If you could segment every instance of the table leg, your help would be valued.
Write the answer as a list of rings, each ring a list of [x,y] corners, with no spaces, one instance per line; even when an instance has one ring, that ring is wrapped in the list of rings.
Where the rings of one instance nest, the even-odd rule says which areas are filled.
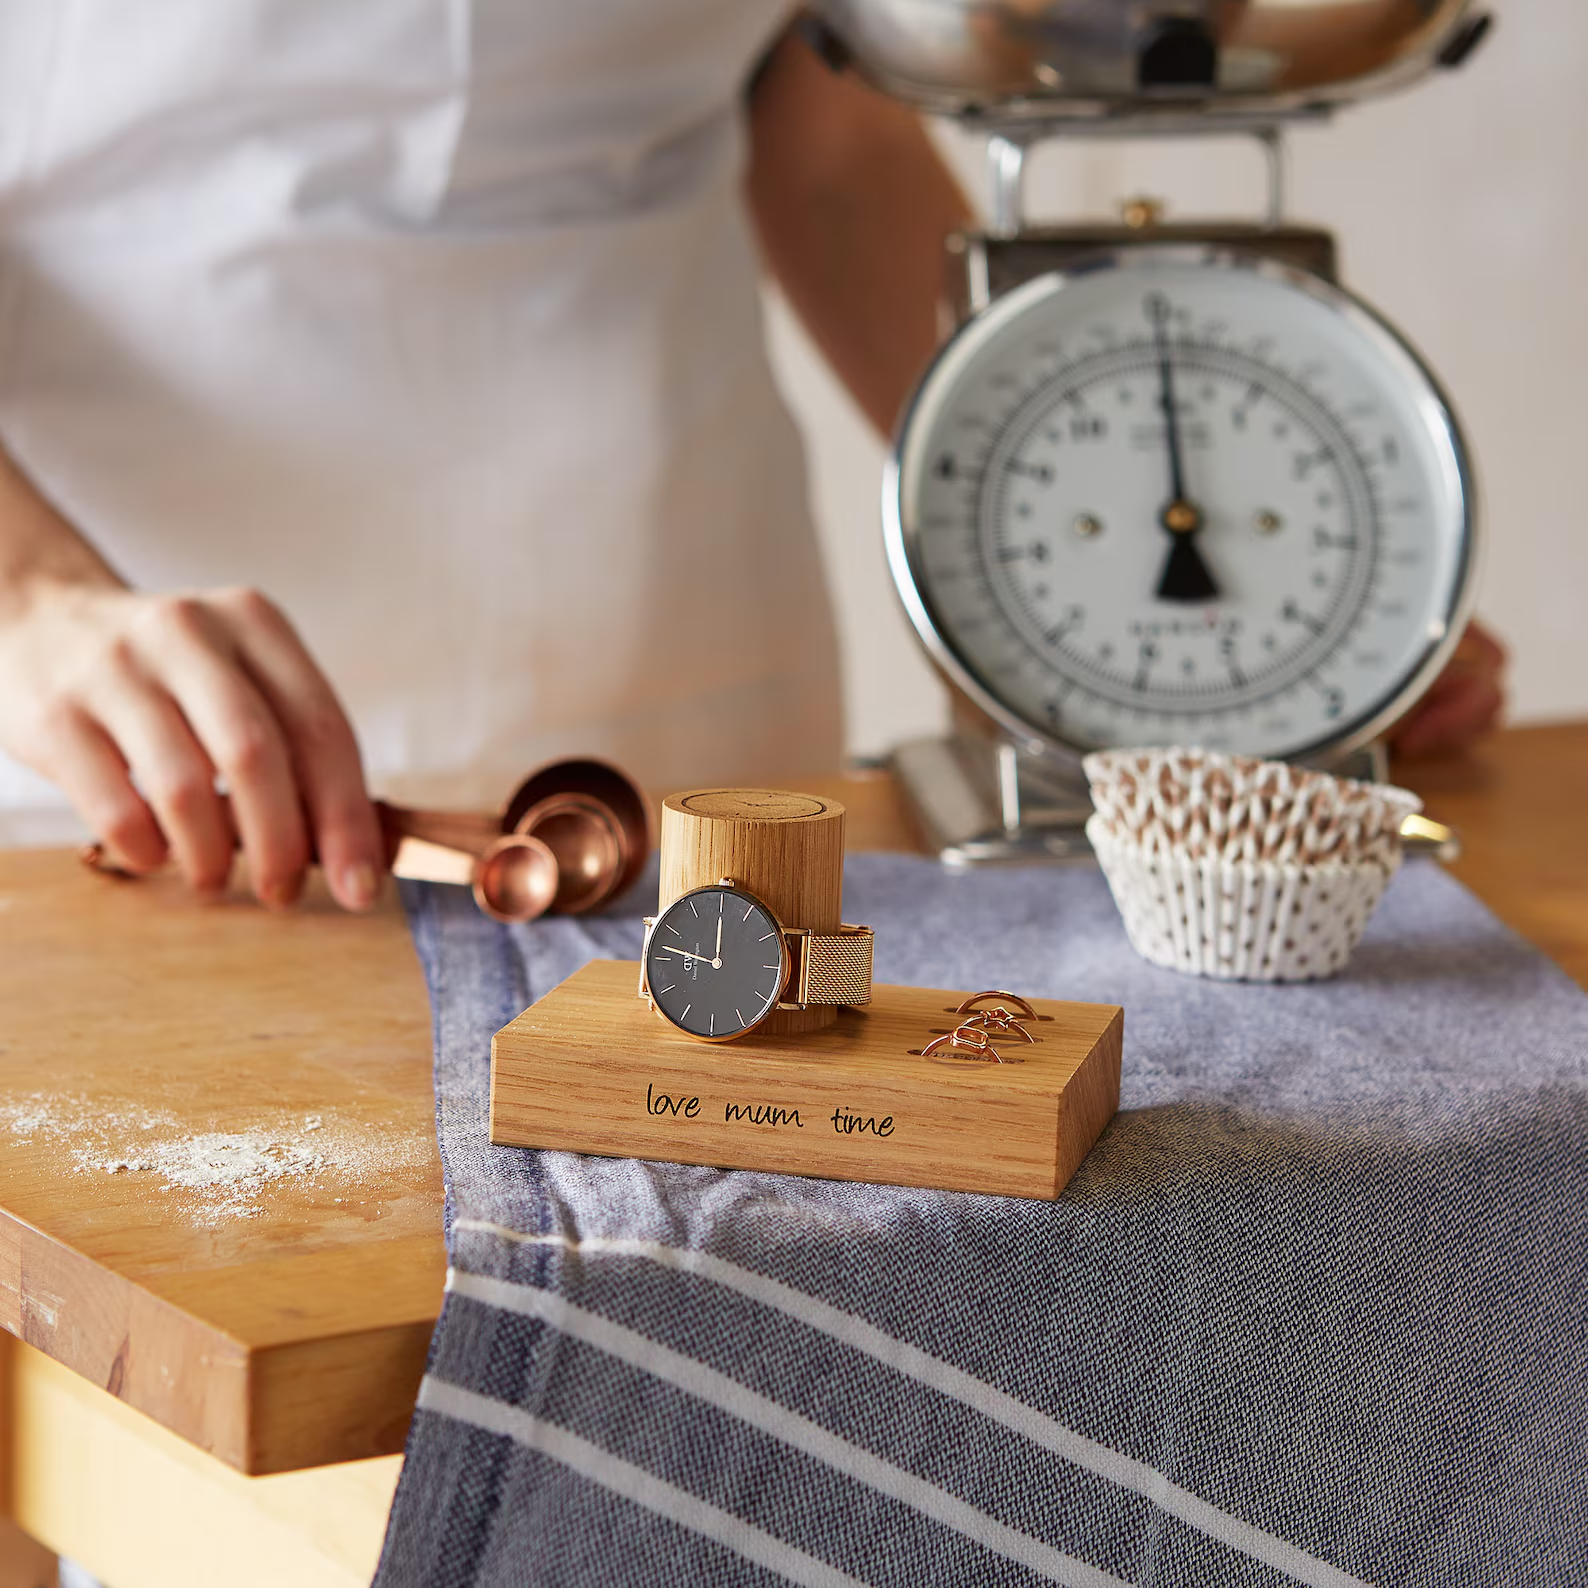
[[[29,1536],[12,1519],[12,1454],[14,1446],[11,1385],[14,1340],[10,1335],[0,1332],[0,1588],[57,1588],[56,1556]]]
[[[13,1337],[0,1334],[0,1509],[38,1543],[72,1558],[116,1588],[282,1588],[363,1588],[373,1575],[400,1463],[397,1456],[257,1478],[241,1475]],[[0,1567],[0,1588],[13,1586]]]
[[[56,1556],[32,1539],[13,1523],[0,1518],[0,1588],[57,1588]]]

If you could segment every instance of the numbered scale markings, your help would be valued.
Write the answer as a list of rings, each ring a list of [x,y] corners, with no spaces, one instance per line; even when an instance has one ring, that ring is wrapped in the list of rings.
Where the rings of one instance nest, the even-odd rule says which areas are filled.
[[[949,678],[1014,734],[1075,748],[1184,741],[1268,756],[1359,744],[1399,713],[1436,673],[1465,620],[1473,567],[1469,474],[1455,421],[1430,376],[1401,340],[1345,293],[1297,270],[1229,252],[1180,246],[1132,249],[1016,289],[964,327],[927,375],[906,424],[886,494],[890,562],[915,625]]]

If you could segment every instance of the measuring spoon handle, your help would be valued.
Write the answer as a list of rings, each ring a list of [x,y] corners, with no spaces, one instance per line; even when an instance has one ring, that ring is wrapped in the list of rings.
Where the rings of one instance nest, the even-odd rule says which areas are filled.
[[[483,853],[502,832],[499,817],[476,813],[414,809],[376,800],[374,807],[381,826],[388,866],[403,838],[415,838],[477,856]]]

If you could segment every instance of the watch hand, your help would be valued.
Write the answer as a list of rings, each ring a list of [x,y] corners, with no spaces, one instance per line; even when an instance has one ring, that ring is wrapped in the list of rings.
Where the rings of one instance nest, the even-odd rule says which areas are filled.
[[[1200,509],[1188,499],[1185,487],[1179,425],[1174,396],[1172,361],[1167,341],[1168,301],[1155,293],[1146,306],[1153,325],[1160,381],[1160,405],[1163,411],[1171,477],[1171,498],[1160,514],[1160,524],[1173,538],[1155,593],[1160,600],[1194,603],[1217,599],[1219,590],[1193,539],[1205,523]]]
[[[715,950],[716,962],[720,967],[721,949],[721,943],[723,924],[721,913],[719,911]]]
[[[705,956],[702,952],[676,948],[670,945],[662,945],[655,951],[677,954],[685,958],[690,958],[709,965],[715,969],[721,969],[721,958]]]

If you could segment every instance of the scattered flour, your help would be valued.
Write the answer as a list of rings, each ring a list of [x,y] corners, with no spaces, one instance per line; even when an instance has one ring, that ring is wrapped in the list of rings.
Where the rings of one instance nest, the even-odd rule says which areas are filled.
[[[107,1173],[152,1172],[161,1176],[163,1192],[178,1189],[206,1192],[212,1207],[236,1217],[258,1214],[257,1193],[267,1182],[291,1176],[313,1176],[326,1167],[326,1156],[261,1130],[235,1133],[207,1133],[153,1144],[137,1157],[97,1159],[92,1150],[76,1152],[79,1171],[97,1169]]]
[[[46,1131],[50,1123],[50,1117],[46,1107],[36,1103],[31,1106],[15,1104],[10,1111],[8,1122],[13,1133],[29,1141],[35,1136]]]
[[[289,1181],[343,1190],[420,1162],[429,1142],[332,1116],[277,1113],[247,1121],[241,1130],[189,1133],[175,1113],[132,1103],[122,1104],[81,1095],[36,1093],[0,1099],[0,1132],[9,1131],[19,1146],[38,1142],[58,1147],[62,1169],[81,1174],[150,1175],[192,1221],[210,1227],[263,1214],[272,1182]],[[337,1205],[353,1199],[335,1197]]]
[[[181,1123],[173,1113],[135,1104],[111,1110],[105,1109],[83,1094],[54,1094],[35,1092],[22,1097],[0,1097],[0,1129],[8,1129],[25,1144],[36,1138],[57,1139],[81,1134],[85,1125],[97,1121],[107,1129],[122,1133],[177,1128]]]

